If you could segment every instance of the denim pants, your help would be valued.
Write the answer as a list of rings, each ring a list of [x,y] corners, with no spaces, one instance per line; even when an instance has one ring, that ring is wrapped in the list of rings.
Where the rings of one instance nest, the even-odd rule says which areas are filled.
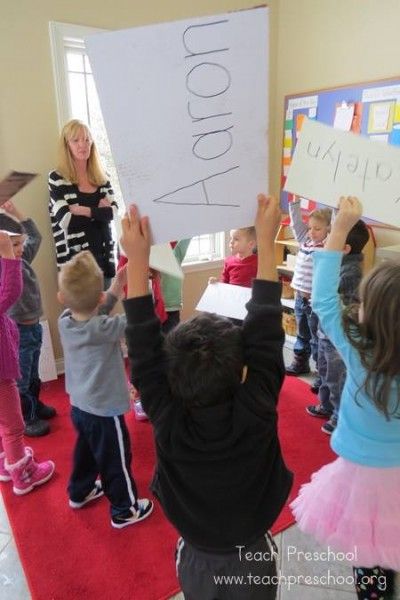
[[[34,324],[18,324],[20,338],[19,347],[19,356],[21,377],[17,382],[21,398],[22,411],[25,420],[36,419],[38,394],[37,393],[40,386],[39,369],[39,360],[42,343],[42,325],[38,322]]]
[[[294,310],[297,327],[296,341],[294,345],[294,353],[297,355],[303,356],[308,359],[311,355],[317,365],[318,359],[318,339],[317,335],[318,325],[318,317],[312,310],[310,299],[304,297],[298,292],[296,292],[295,305]]]
[[[323,407],[333,413],[333,418],[337,420],[340,401],[346,375],[346,367],[335,347],[328,338],[319,338],[318,353],[318,372],[321,379],[321,383],[319,389],[319,399]]]

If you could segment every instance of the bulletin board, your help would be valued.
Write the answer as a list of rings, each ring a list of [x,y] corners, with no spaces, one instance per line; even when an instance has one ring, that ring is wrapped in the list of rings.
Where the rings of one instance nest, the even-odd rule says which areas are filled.
[[[364,135],[373,140],[400,146],[400,77],[343,86],[285,96],[281,175],[281,205],[283,210],[287,212],[288,202],[294,199],[293,195],[283,190],[298,136],[305,116],[341,130]],[[315,208],[317,201],[302,199],[302,207],[309,211]]]

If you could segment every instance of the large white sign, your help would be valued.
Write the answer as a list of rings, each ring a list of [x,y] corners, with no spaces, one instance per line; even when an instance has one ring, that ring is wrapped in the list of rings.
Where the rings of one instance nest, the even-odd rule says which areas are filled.
[[[138,203],[142,214],[149,214],[155,243],[244,226],[253,225],[257,193],[268,191],[267,173],[268,163],[268,8],[260,7],[231,13],[92,35],[85,40],[125,204]]]
[[[388,224],[400,226],[400,148],[371,141],[365,137],[348,132],[340,131],[312,120],[305,119],[297,143],[285,185],[285,190],[333,207],[337,207],[339,196],[356,195],[362,202],[364,216]]]

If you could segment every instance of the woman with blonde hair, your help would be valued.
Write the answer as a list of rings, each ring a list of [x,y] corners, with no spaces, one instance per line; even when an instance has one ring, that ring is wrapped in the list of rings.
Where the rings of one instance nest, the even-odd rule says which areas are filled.
[[[90,250],[104,274],[105,287],[107,287],[115,274],[114,244],[110,224],[117,212],[117,205],[111,185],[103,168],[88,126],[80,120],[74,119],[64,125],[60,136],[57,169],[49,173],[49,188],[50,194],[49,209],[56,249],[57,263],[58,268],[82,250]]]

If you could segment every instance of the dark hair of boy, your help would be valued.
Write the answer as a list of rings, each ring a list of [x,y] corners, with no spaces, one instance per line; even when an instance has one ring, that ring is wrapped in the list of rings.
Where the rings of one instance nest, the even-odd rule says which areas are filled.
[[[349,232],[346,239],[346,244],[350,245],[351,249],[349,254],[360,254],[367,243],[369,239],[369,231],[367,226],[363,220],[359,220],[352,228]]]
[[[21,223],[15,219],[4,213],[0,213],[0,229],[5,230],[11,233],[22,235],[25,233],[25,229]]]
[[[181,400],[186,409],[219,404],[233,400],[235,389],[240,385],[244,363],[243,350],[242,330],[228,319],[214,314],[204,313],[192,318],[176,327],[166,338],[164,347],[167,358],[168,368],[168,380],[175,396]]]

